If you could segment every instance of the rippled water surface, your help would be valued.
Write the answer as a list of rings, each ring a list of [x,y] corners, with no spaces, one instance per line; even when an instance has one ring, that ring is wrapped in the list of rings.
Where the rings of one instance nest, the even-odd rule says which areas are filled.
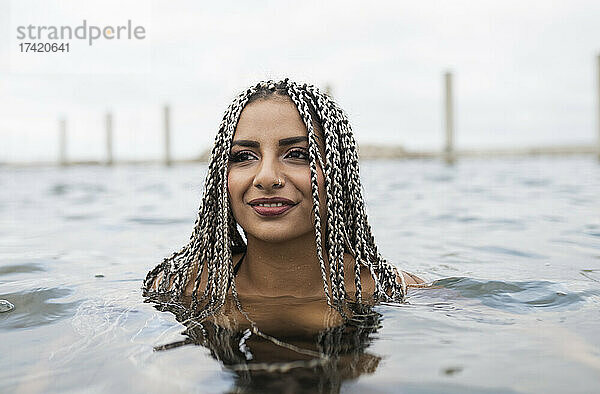
[[[165,167],[123,167],[23,168],[0,167],[0,301],[0,356],[0,392],[315,392],[483,392],[598,392],[600,386],[600,166],[592,157],[465,160],[451,168],[434,161],[376,161],[361,163],[368,213],[382,253],[393,263],[434,283],[431,289],[411,289],[407,305],[379,305],[366,322],[298,335],[274,337],[221,325],[181,323],[173,312],[158,310],[140,296],[141,279],[158,261],[187,241],[194,221],[206,167],[202,165]]]

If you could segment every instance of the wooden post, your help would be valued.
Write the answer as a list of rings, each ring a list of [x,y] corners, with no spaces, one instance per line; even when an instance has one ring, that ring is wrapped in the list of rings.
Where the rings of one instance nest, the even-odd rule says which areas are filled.
[[[106,165],[113,165],[113,151],[112,147],[113,139],[113,126],[112,113],[108,112],[105,119],[106,135]]]
[[[169,105],[164,105],[164,131],[165,155],[164,159],[165,165],[170,166],[172,163],[170,149],[170,109]]]
[[[597,123],[598,131],[597,152],[597,158],[600,162],[600,53],[597,57]]]
[[[66,120],[64,117],[59,119],[59,163],[61,166],[65,166],[69,163],[67,163],[66,131]]]
[[[445,122],[446,140],[444,152],[444,159],[446,163],[450,164],[454,163],[455,158],[453,142],[454,127],[454,123],[452,81],[452,73],[447,71],[444,75],[445,87]]]

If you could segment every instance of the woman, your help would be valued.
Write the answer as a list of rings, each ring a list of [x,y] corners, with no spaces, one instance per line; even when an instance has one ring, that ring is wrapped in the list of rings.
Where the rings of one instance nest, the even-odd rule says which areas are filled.
[[[290,297],[299,298],[321,297],[327,301],[327,306],[343,313],[348,301],[361,305],[381,300],[403,302],[407,286],[423,283],[421,279],[406,273],[399,274],[378,252],[367,218],[361,191],[357,149],[347,117],[332,99],[313,86],[297,84],[287,79],[279,82],[261,82],[241,93],[228,108],[219,129],[212,152],[199,213],[190,241],[183,249],[167,258],[147,275],[144,285],[147,294],[165,294],[173,299],[185,296],[191,297],[191,309],[199,319],[211,315],[223,307],[229,294],[239,303],[239,297],[254,298]],[[238,230],[238,225],[243,230],[245,240]]]

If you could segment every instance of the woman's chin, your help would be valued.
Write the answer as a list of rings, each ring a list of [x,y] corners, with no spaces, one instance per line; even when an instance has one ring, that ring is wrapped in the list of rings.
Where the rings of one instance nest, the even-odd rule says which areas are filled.
[[[281,234],[264,234],[258,237],[255,238],[257,238],[264,242],[273,243],[281,243],[289,241],[295,238],[295,237],[279,233]]]
[[[282,243],[291,241],[305,235],[305,233],[301,233],[297,231],[293,231],[289,229],[285,230],[283,229],[274,229],[265,230],[256,232],[250,235],[258,240],[265,242],[272,243]]]

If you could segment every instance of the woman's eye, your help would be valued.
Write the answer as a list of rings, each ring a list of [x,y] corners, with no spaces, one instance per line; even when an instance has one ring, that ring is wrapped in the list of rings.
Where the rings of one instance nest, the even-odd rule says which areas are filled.
[[[250,152],[244,151],[239,152],[230,154],[229,158],[230,162],[241,162],[249,160],[253,158],[253,156]]]
[[[296,150],[292,150],[288,153],[287,157],[295,158],[296,159],[309,160],[309,155],[307,151],[302,149],[294,149]]]

